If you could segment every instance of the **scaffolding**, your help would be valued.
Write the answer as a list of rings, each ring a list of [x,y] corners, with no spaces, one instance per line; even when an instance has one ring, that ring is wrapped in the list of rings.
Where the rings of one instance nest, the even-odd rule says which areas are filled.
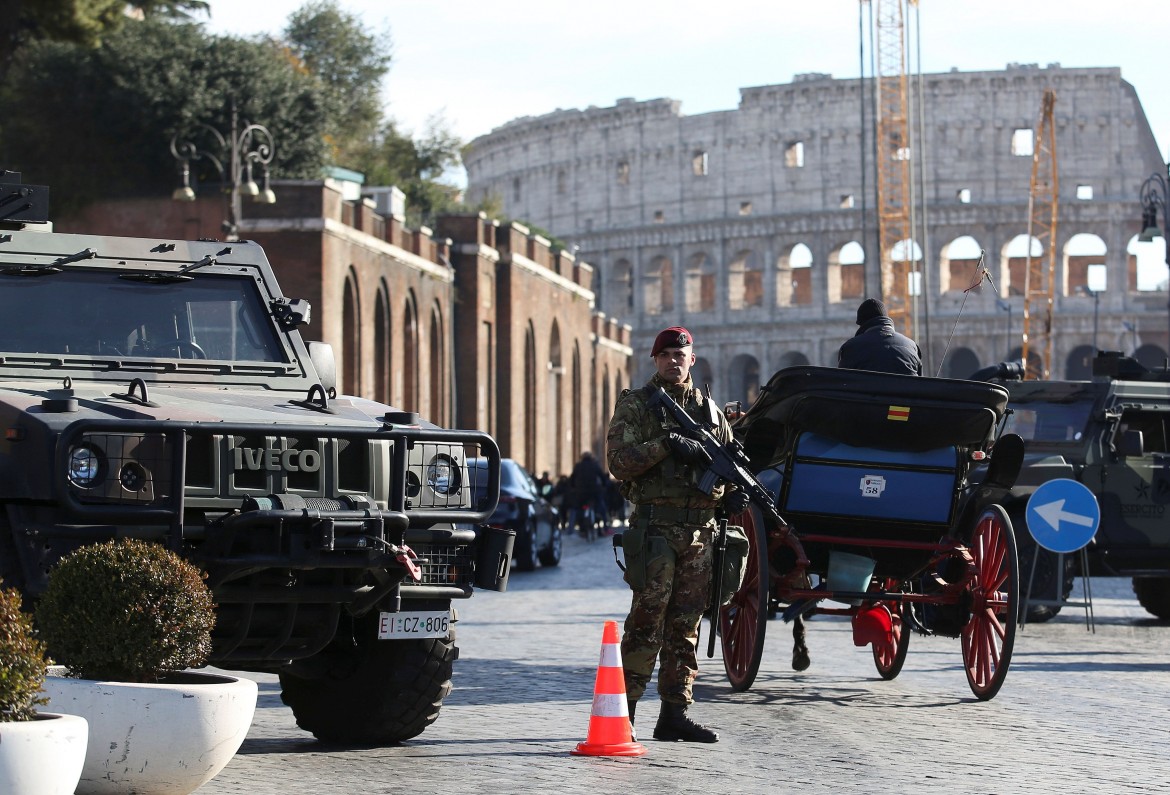
[[[1058,176],[1053,113],[1056,97],[1053,89],[1046,89],[1042,97],[1040,117],[1035,130],[1029,200],[1028,238],[1023,291],[1023,324],[1021,357],[1025,365],[1025,380],[1047,380],[1050,375],[1053,352],[1052,330],[1053,326],[1058,198]],[[1037,257],[1032,254],[1036,244],[1041,250]]]

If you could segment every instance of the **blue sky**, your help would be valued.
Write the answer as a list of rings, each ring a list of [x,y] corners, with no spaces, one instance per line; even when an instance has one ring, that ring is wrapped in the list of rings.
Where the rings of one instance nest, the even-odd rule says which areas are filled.
[[[441,112],[458,135],[468,140],[518,116],[545,114],[556,109],[612,105],[620,96],[642,100],[665,97],[681,100],[686,115],[736,108],[741,87],[790,82],[795,73],[826,72],[838,77],[858,76],[859,0],[725,0],[715,3],[686,0],[595,0],[589,3],[524,0],[341,0],[342,7],[358,15],[371,30],[390,29],[396,59],[384,89],[390,113],[412,131],[421,130],[430,115]],[[920,37],[912,44],[924,71],[1003,69],[1008,63],[1059,63],[1066,67],[1117,66],[1138,91],[1165,158],[1170,152],[1170,58],[1170,12],[1165,0],[1121,0],[1109,4],[1079,0],[919,0]],[[278,32],[303,0],[211,0],[211,30],[242,35]]]
[[[619,97],[680,99],[682,112],[689,115],[738,107],[740,88],[790,82],[795,74],[821,71],[842,79],[859,75],[859,0],[593,0],[589,3],[549,0],[340,0],[341,7],[359,16],[370,31],[390,31],[395,59],[383,89],[389,113],[408,131],[421,133],[430,117],[439,113],[455,133],[467,141],[517,117],[542,115],[557,109],[612,105]],[[998,70],[1010,63],[1060,64],[1065,67],[1116,66],[1137,90],[1164,158],[1170,158],[1170,8],[1165,0],[979,0],[920,0],[915,21],[918,35],[907,44],[922,72]],[[212,32],[244,35],[279,32],[306,0],[210,0]],[[1139,270],[1147,287],[1166,279],[1162,242],[1141,245]]]

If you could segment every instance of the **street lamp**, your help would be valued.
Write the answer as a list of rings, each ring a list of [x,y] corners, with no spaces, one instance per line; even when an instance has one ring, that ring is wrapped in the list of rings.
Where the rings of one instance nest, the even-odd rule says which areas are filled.
[[[230,181],[227,218],[222,225],[227,241],[237,241],[242,212],[242,195],[250,196],[255,203],[274,204],[277,198],[269,185],[269,166],[274,156],[274,144],[270,132],[262,125],[246,123],[240,130],[234,98],[231,103],[231,130],[228,138],[210,125],[199,123],[196,128],[207,132],[213,139],[220,156],[200,148],[192,141],[182,140],[177,132],[170,141],[171,153],[179,163],[181,185],[172,194],[173,199],[179,201],[195,201],[196,195],[190,184],[190,162],[205,160],[212,164],[224,182]],[[260,166],[264,188],[259,187],[253,179],[253,166]]]
[[[1138,238],[1139,242],[1151,242],[1154,237],[1162,236],[1166,244],[1165,261],[1170,270],[1170,217],[1168,213],[1170,202],[1170,186],[1167,181],[1170,177],[1170,165],[1167,165],[1166,175],[1156,171],[1148,177],[1141,186],[1139,198],[1142,208],[1142,230]],[[1163,224],[1162,231],[1157,226],[1157,209],[1161,208]],[[1168,311],[1170,311],[1170,283],[1168,283]],[[1168,346],[1170,346],[1170,325],[1168,325]]]
[[[1088,266],[1086,278],[1087,284],[1081,285],[1077,288],[1082,294],[1092,297],[1094,302],[1093,337],[1093,357],[1096,357],[1098,351],[1099,305],[1099,299],[1100,293],[1106,291],[1106,268],[1104,264],[1097,263]]]
[[[1011,348],[1012,330],[1012,306],[1009,301],[1002,299],[997,299],[997,305],[999,309],[1007,312],[1007,327],[1005,337],[1006,360],[1010,360],[1012,352]]]

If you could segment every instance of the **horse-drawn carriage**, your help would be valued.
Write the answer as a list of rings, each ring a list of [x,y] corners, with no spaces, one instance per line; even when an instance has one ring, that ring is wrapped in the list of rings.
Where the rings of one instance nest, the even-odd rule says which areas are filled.
[[[1018,436],[1002,433],[1008,396],[1002,387],[987,383],[806,366],[776,372],[747,413],[732,425],[752,473],[775,499],[774,504],[755,504],[734,520],[743,526],[750,542],[744,583],[718,615],[724,665],[733,690],[750,688],[760,665],[768,619],[783,610],[786,620],[816,613],[851,616],[855,645],[871,645],[877,671],[885,680],[896,678],[904,663],[912,631],[960,638],[967,681],[979,700],[992,699],[1003,684],[1012,653],[1019,591],[1015,538],[1007,514],[998,503],[1017,475],[1023,448]],[[843,606],[825,606],[824,599]]]

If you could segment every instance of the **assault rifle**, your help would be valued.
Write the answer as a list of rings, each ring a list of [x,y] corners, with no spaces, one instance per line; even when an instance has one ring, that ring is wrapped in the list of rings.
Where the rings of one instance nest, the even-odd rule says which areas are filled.
[[[778,511],[770,493],[749,469],[750,462],[737,439],[725,444],[679,406],[660,385],[651,395],[648,405],[651,409],[660,407],[678,424],[684,435],[700,443],[710,459],[697,487],[709,495],[721,484],[733,484],[745,493],[773,525],[786,529],[787,524]]]
[[[700,479],[699,488],[709,495],[721,484],[733,484],[745,493],[775,527],[787,529],[787,524],[778,511],[771,495],[748,468],[750,462],[737,439],[725,444],[715,437],[710,430],[698,422],[677,404],[660,385],[651,395],[648,405],[651,410],[661,408],[678,424],[684,435],[700,443],[710,460]],[[720,610],[719,602],[722,588],[723,556],[726,551],[726,521],[722,521],[715,553],[714,572],[718,579],[711,609],[711,627],[708,643],[707,657],[713,657],[717,623]]]

